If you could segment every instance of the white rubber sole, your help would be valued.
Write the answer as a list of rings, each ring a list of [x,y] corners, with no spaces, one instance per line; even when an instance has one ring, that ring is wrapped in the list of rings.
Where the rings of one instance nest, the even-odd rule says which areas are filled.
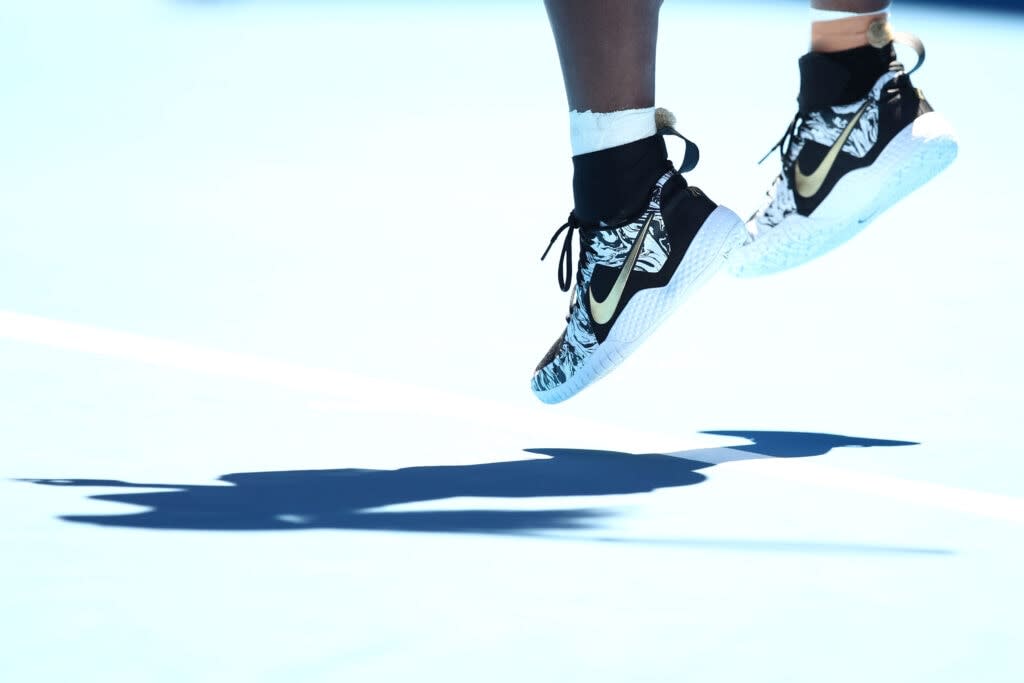
[[[672,278],[665,287],[638,292],[624,308],[608,336],[565,383],[546,391],[533,391],[542,402],[550,404],[564,401],[598,380],[620,364],[677,308],[695,291],[715,275],[725,264],[730,253],[744,242],[747,233],[743,222],[731,209],[719,206],[710,215],[699,230]]]
[[[829,195],[809,217],[793,214],[784,219],[780,224],[749,242],[733,254],[727,269],[736,277],[753,277],[772,274],[804,264],[843,244],[861,231],[878,215],[928,181],[952,163],[957,154],[958,145],[954,129],[947,119],[937,112],[930,112],[919,117],[905,128],[890,142],[871,166],[848,173],[836,185]]]

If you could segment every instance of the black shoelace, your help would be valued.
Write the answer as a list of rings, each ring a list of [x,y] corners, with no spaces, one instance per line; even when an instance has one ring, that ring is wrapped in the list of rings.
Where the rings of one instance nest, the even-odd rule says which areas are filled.
[[[799,111],[793,118],[786,131],[776,144],[759,160],[758,164],[762,163],[769,158],[776,149],[780,150],[781,159],[783,164],[785,164],[792,140],[802,118]]]
[[[582,234],[583,229],[579,224],[574,212],[570,212],[566,222],[557,229],[541,257],[542,262],[546,257],[562,232],[567,231],[559,261],[558,278],[560,288],[564,292],[568,292],[571,286],[572,268],[572,239],[574,231],[580,230]],[[581,245],[581,258],[583,257]]]

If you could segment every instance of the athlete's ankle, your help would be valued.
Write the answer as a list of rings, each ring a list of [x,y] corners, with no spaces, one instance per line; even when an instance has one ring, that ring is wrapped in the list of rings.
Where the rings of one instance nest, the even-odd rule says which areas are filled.
[[[654,135],[656,131],[656,111],[654,106],[606,112],[584,111],[572,110],[569,115],[571,148],[574,156],[595,152],[627,144]]]
[[[837,52],[824,53],[811,51],[800,59],[801,86],[799,99],[800,111],[804,113],[825,107],[853,103],[863,98],[896,60],[894,48],[890,42],[883,47],[865,46]]]
[[[574,156],[573,192],[576,218],[584,225],[614,225],[630,220],[643,212],[653,186],[664,173],[671,168],[664,139],[661,135],[655,134],[648,137],[604,150]]]
[[[811,51],[828,53],[845,51],[869,45],[879,46],[877,42],[879,29],[888,25],[889,15],[889,3],[867,2],[869,3],[828,3],[829,9],[811,9]],[[846,8],[864,8],[863,11],[847,11]],[[838,6],[845,9],[831,9]]]

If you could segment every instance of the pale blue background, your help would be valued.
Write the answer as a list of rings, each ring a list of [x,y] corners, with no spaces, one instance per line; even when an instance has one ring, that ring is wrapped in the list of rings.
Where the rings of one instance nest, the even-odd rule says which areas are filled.
[[[568,128],[554,49],[541,3],[109,2],[6,3],[0,11],[0,313],[0,679],[7,681],[831,681],[1012,682],[1024,680],[1021,590],[1024,471],[1019,435],[1022,371],[1019,86],[1024,22],[1015,15],[896,6],[896,26],[920,34],[930,53],[915,81],[957,126],[963,147],[956,164],[841,250],[806,267],[761,281],[714,280],[618,371],[565,405],[542,407],[527,390],[531,369],[559,332],[567,302],[539,254],[570,208]],[[703,151],[691,181],[745,216],[756,207],[777,168],[755,163],[784,130],[796,106],[796,59],[806,47],[806,10],[801,3],[668,3],[662,17],[657,96]],[[854,447],[808,432],[907,442],[919,445]],[[102,486],[39,485],[22,480],[107,480]],[[142,493],[133,506],[88,496]],[[793,432],[751,446],[752,431]],[[123,489],[115,481],[185,487]],[[636,460],[592,451],[667,455]],[[219,477],[258,472],[233,488]]]

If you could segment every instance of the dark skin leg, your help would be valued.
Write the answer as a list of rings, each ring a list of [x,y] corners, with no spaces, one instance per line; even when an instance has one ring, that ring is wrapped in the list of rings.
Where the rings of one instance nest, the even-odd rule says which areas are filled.
[[[663,0],[544,0],[559,54],[570,110],[608,112],[654,106],[655,61],[659,11]],[[889,0],[811,0],[811,6],[820,9],[865,12],[880,10],[887,6]]]
[[[655,84],[655,61],[659,10],[663,0],[544,0],[558,49],[570,111],[610,112],[654,106]]]

